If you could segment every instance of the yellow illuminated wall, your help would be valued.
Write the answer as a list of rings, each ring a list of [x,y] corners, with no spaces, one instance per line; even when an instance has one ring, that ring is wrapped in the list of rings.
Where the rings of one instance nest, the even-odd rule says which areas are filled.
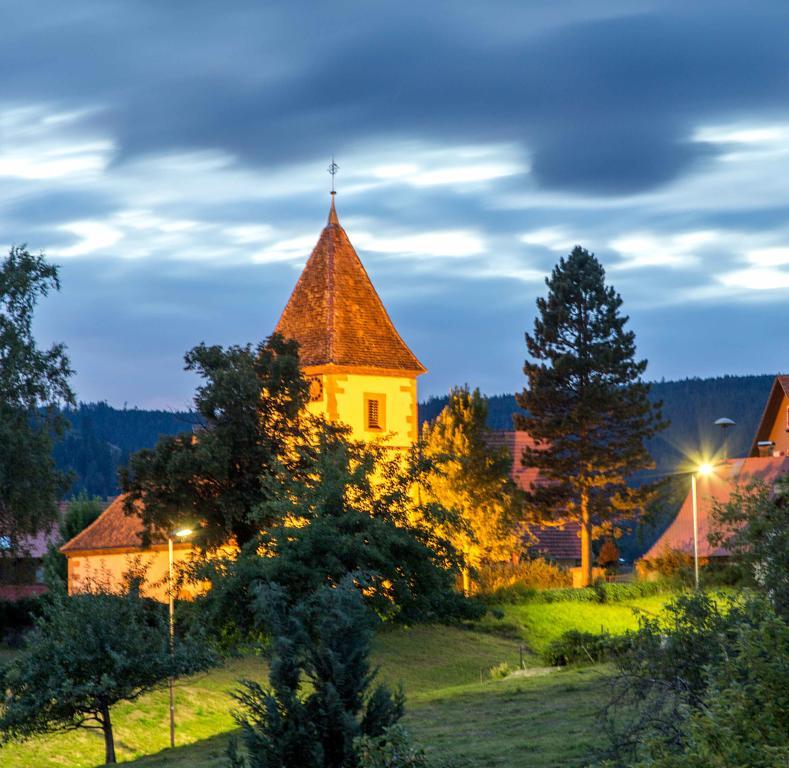
[[[308,407],[313,414],[326,416],[329,420],[341,422],[351,427],[353,437],[357,439],[370,440],[387,437],[386,444],[398,448],[408,448],[416,441],[418,424],[417,405],[417,384],[415,376],[404,375],[400,372],[383,372],[372,369],[357,369],[326,366],[304,369],[312,384],[311,390],[313,398]],[[368,402],[371,398],[379,403],[379,429],[368,425]]]
[[[772,428],[768,439],[775,443],[774,451],[785,453],[789,450],[789,398],[784,396],[779,407],[775,422]]]

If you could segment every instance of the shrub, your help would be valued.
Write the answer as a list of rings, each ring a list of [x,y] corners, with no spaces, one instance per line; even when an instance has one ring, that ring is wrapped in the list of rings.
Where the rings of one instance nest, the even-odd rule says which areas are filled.
[[[551,603],[558,602],[595,602],[599,603],[620,602],[656,595],[671,589],[671,585],[665,582],[659,582],[636,581],[628,583],[613,583],[597,582],[592,586],[580,589],[569,588],[546,590],[533,594],[532,601]]]
[[[493,679],[501,679],[505,678],[510,674],[511,670],[509,665],[506,661],[498,664],[492,667],[489,671],[489,676]]]
[[[717,705],[716,700],[725,688],[734,697],[725,706],[743,705],[739,715],[754,724],[754,732],[747,736],[748,722],[736,723],[719,709],[717,739],[730,733],[732,743],[745,741],[759,742],[758,730],[765,725],[762,702],[771,698],[776,707],[769,716],[775,715],[783,706],[771,691],[786,677],[786,628],[767,601],[747,595],[727,601],[698,592],[680,596],[667,606],[660,617],[641,616],[639,631],[631,633],[628,651],[617,658],[618,674],[612,681],[610,701],[602,713],[601,728],[608,736],[609,748],[602,756],[614,760],[613,765],[631,765],[651,755],[659,755],[663,762],[646,762],[650,767],[719,766],[742,765],[771,767],[782,763],[702,759],[699,752],[688,763],[679,759],[692,737],[693,722],[699,717],[706,723]],[[787,733],[780,721],[772,721],[772,741],[776,743],[775,733]],[[764,679],[759,683],[754,676],[764,671]],[[776,669],[766,672],[774,660]],[[747,689],[758,682],[752,693]]]
[[[789,765],[789,665],[786,658],[789,645],[789,626],[774,614],[766,613],[754,626],[747,623],[740,626],[733,638],[728,652],[711,668],[703,705],[693,712],[687,726],[681,751],[662,743],[656,744],[646,765],[656,768],[696,768],[702,766],[749,766],[753,768],[771,768]]]
[[[564,666],[572,664],[579,664],[596,663],[613,659],[623,654],[629,649],[631,641],[629,635],[612,635],[606,632],[598,634],[575,630],[571,630],[566,632],[549,644],[543,654],[544,662],[551,666]]]
[[[426,768],[430,765],[423,749],[414,745],[407,730],[400,725],[394,725],[385,729],[381,735],[376,737],[364,736],[357,738],[354,745],[359,758],[359,768]]]
[[[570,572],[542,558],[523,559],[516,564],[506,563],[486,564],[479,569],[476,579],[480,595],[497,602],[520,602],[530,599],[537,590],[560,587],[567,587],[571,585],[572,579]]]
[[[637,569],[640,575],[647,577],[651,574],[655,574],[665,580],[679,586],[692,586],[694,582],[694,560],[691,554],[679,549],[666,549],[658,557],[647,560],[643,559],[638,562]]]
[[[371,669],[369,659],[375,617],[365,606],[362,596],[349,579],[335,589],[325,587],[305,601],[295,605],[288,603],[281,587],[274,585],[260,587],[256,606],[271,637],[272,658],[269,668],[269,688],[251,680],[241,680],[241,689],[232,694],[244,710],[236,713],[236,720],[242,728],[243,754],[236,743],[231,745],[228,756],[234,768],[353,768],[358,764],[357,744],[359,737],[379,738],[403,716],[404,698],[401,690],[393,694],[383,685],[373,686],[376,671]],[[303,696],[302,689],[306,681],[311,691]]]

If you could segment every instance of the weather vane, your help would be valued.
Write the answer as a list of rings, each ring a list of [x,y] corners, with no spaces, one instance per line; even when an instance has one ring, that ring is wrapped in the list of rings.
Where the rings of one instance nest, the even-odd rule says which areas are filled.
[[[331,194],[334,195],[336,194],[335,187],[335,176],[340,167],[335,163],[334,159],[334,155],[332,155],[331,165],[327,169],[330,174],[332,178]]]

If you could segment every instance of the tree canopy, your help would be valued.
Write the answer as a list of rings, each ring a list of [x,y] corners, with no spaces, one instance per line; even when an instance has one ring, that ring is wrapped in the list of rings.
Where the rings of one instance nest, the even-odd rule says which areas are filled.
[[[433,422],[424,426],[422,432],[424,456],[430,464],[424,491],[450,513],[443,527],[449,540],[463,558],[464,592],[470,591],[470,572],[483,564],[509,560],[520,550],[520,539],[517,524],[519,516],[518,493],[510,474],[513,459],[505,447],[496,448],[491,445],[487,419],[487,404],[477,388],[472,392],[466,387],[452,389],[447,404]]]
[[[59,591],[44,605],[43,614],[27,637],[22,652],[2,672],[0,683],[6,699],[0,704],[0,731],[5,740],[22,740],[41,734],[85,728],[102,731],[105,743],[105,763],[115,763],[115,753],[111,707],[121,700],[133,700],[164,683],[169,677],[192,673],[209,665],[214,659],[204,643],[177,638],[171,651],[165,610],[163,606],[144,599],[139,594],[139,577],[130,573],[123,589],[114,592],[99,582],[87,583],[85,592],[70,597]]]
[[[195,395],[194,408],[203,425],[198,433],[163,437],[154,449],[144,449],[132,456],[127,469],[121,472],[121,487],[126,496],[126,512],[141,514],[147,534],[159,529],[168,532],[189,522],[197,532],[195,542],[209,548],[219,546],[234,538],[240,547],[255,537],[257,531],[276,522],[275,502],[284,477],[299,472],[298,446],[303,437],[309,385],[299,369],[298,344],[275,334],[261,344],[228,347],[198,345],[185,356],[186,370],[197,372],[203,381]]]
[[[543,481],[526,494],[530,507],[535,514],[548,520],[570,515],[581,524],[582,566],[585,584],[591,580],[592,551],[591,544],[595,527],[631,516],[646,505],[654,490],[648,485],[637,486],[627,482],[634,473],[654,466],[645,443],[665,427],[659,403],[649,401],[649,385],[642,380],[648,361],[636,359],[635,334],[625,328],[629,317],[621,314],[622,298],[606,283],[603,267],[593,254],[577,245],[567,258],[562,258],[546,280],[548,296],[538,298],[533,334],[525,334],[529,357],[523,366],[528,384],[516,401],[526,412],[515,417],[517,427],[530,433],[537,447],[524,450],[523,464],[538,468]]]
[[[14,537],[35,533],[56,520],[58,496],[67,485],[65,476],[56,469],[52,456],[53,440],[62,434],[66,425],[59,407],[75,402],[69,383],[72,370],[63,344],[57,342],[44,350],[38,346],[33,334],[33,318],[38,301],[60,287],[57,267],[46,262],[43,255],[33,255],[23,246],[14,246],[0,265],[0,530]]]
[[[444,511],[430,503],[421,503],[414,490],[420,467],[417,456],[403,457],[379,445],[350,440],[347,427],[318,420],[308,444],[301,448],[302,461],[313,466],[310,472],[281,492],[279,514],[282,524],[263,530],[237,557],[211,558],[194,572],[195,579],[208,579],[213,586],[201,599],[200,615],[232,642],[259,629],[250,609],[259,584],[280,585],[293,603],[302,601],[326,584],[337,586],[352,575],[368,606],[382,618],[403,621],[427,620],[462,615],[475,609],[452,590],[458,564],[455,550],[442,535]]]

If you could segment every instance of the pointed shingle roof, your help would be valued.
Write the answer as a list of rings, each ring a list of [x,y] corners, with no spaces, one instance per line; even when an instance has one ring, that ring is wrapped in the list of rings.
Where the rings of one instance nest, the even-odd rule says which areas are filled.
[[[276,327],[276,332],[299,342],[302,365],[306,367],[330,365],[382,369],[408,372],[418,375],[426,370],[398,334],[337,216],[333,199],[327,223],[299,279]]]

